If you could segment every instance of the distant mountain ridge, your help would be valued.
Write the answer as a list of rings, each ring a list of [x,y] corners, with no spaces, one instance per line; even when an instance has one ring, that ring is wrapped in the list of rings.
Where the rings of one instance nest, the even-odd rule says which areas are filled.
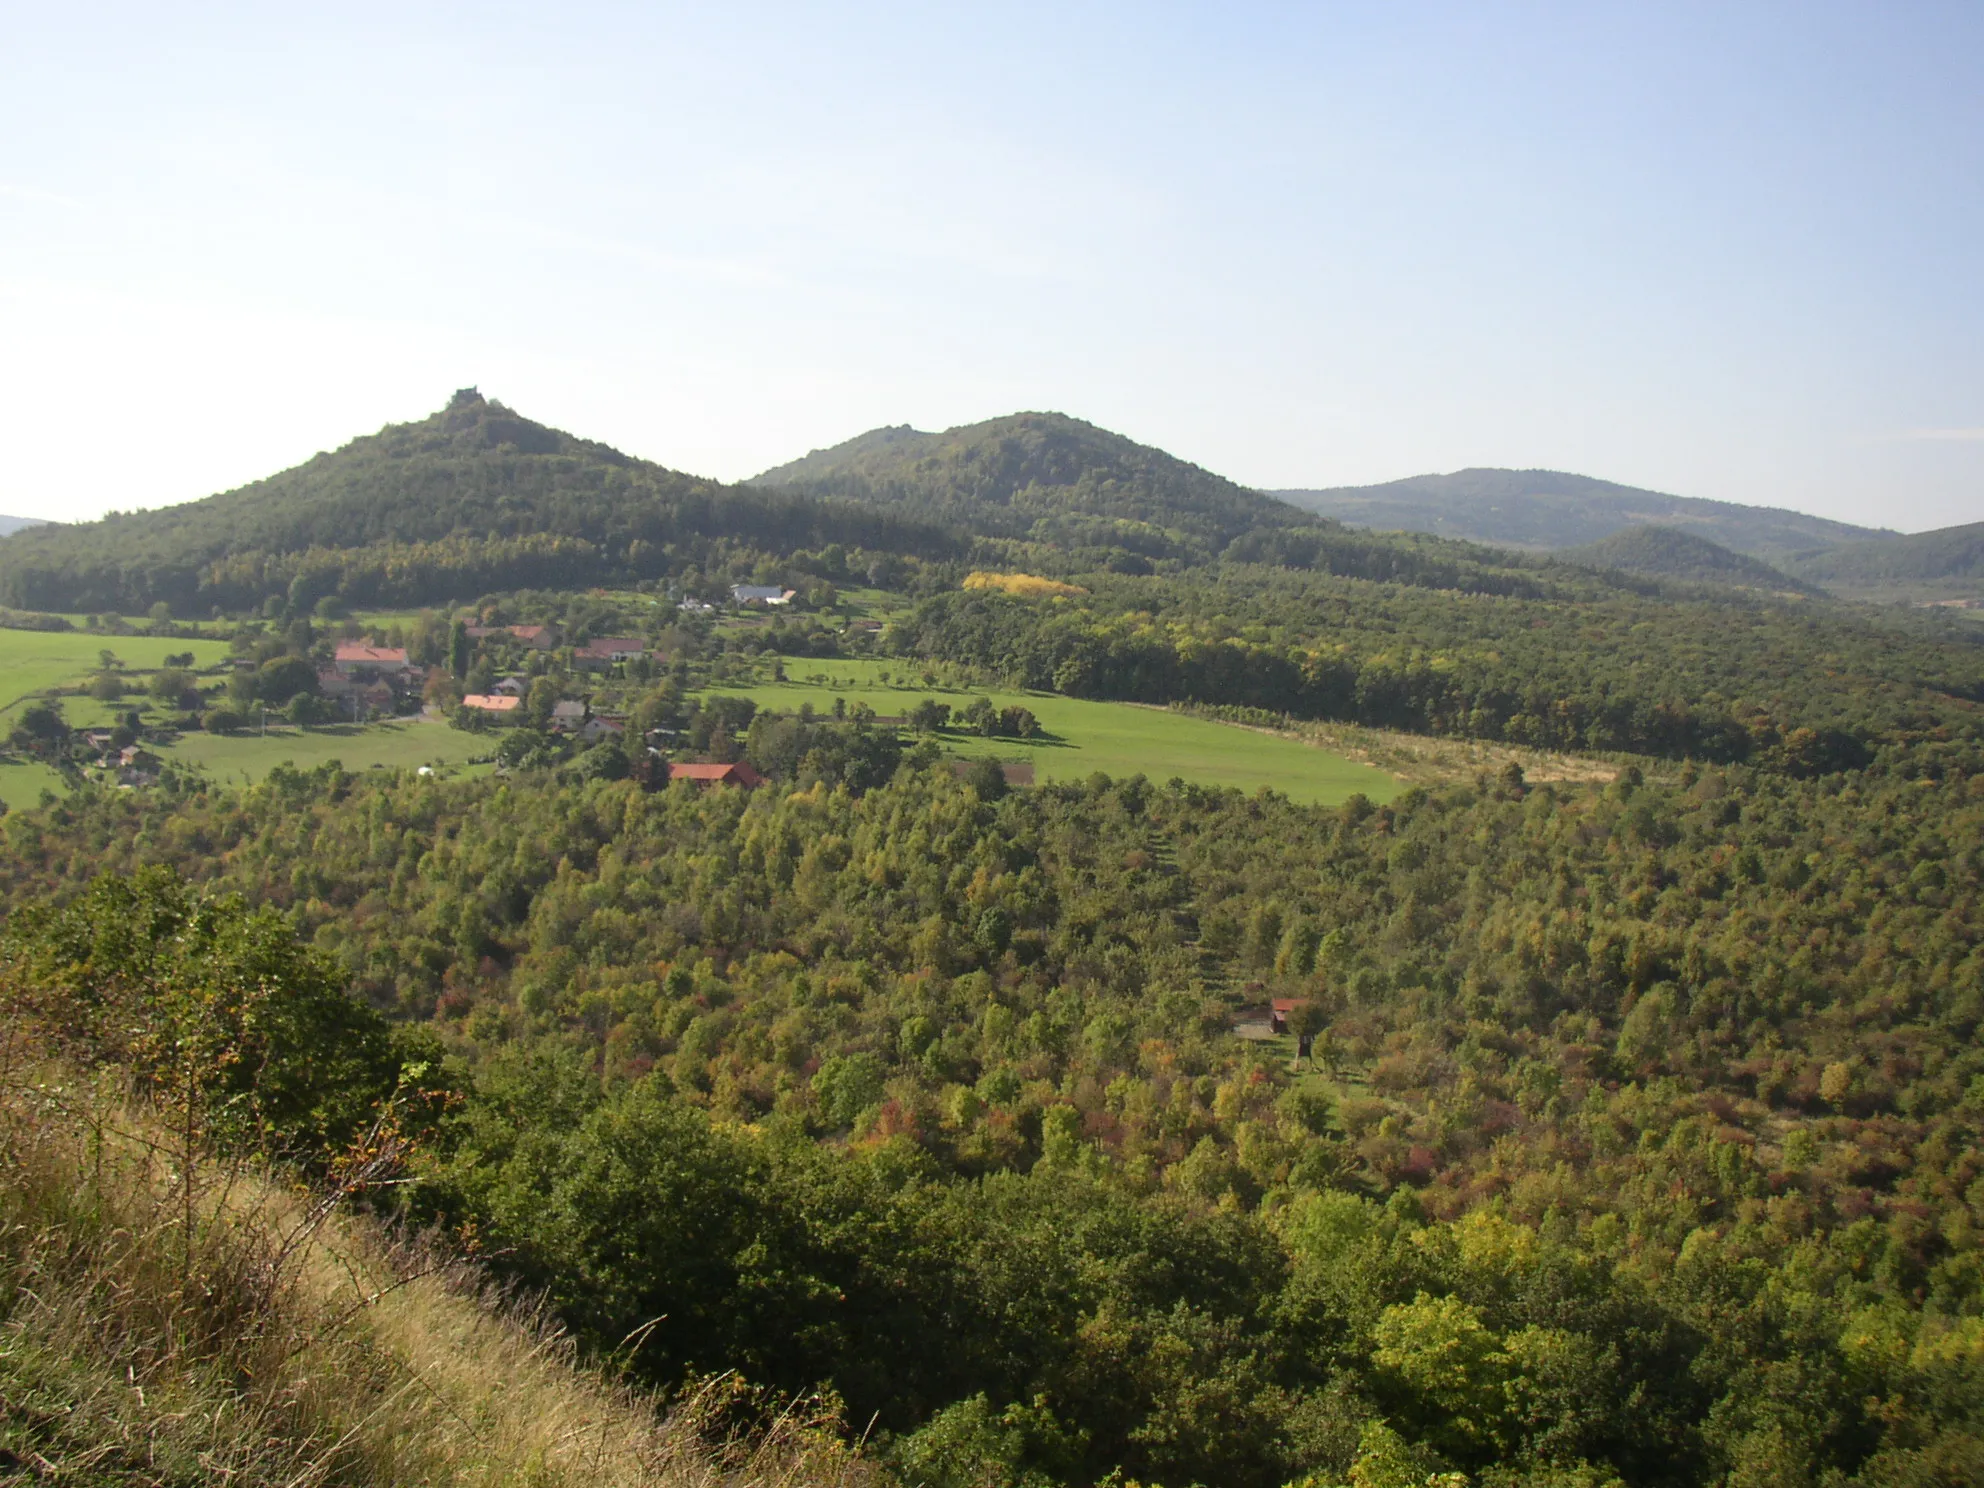
[[[1025,412],[932,433],[901,426],[880,428],[751,477],[750,484],[904,510],[985,536],[1032,539],[1074,547],[1119,547],[1149,558],[1211,558],[1240,535],[1265,527],[1314,527],[1316,516],[1126,437],[1060,413]]]
[[[1780,509],[1669,495],[1559,471],[1472,468],[1443,475],[1422,475],[1371,486],[1275,491],[1268,494],[1353,526],[1425,532],[1507,547],[1550,550],[1596,543],[1630,526],[1655,525],[1703,537],[1731,551],[1771,561],[1855,541],[1890,539],[1897,534]]]
[[[733,485],[687,475],[535,422],[469,388],[428,418],[383,429],[230,493],[81,524],[18,524],[0,544],[0,605],[32,610],[140,612],[163,600],[179,616],[261,608],[274,601],[291,612],[330,597],[352,604],[426,604],[505,589],[593,586],[656,578],[710,561],[733,563],[737,547],[769,555],[841,549],[949,561],[1046,563],[1042,571],[1141,574],[1221,562],[1304,569],[1378,582],[1514,595],[1591,582],[1510,549],[1545,549],[1589,570],[1693,581],[1786,596],[1815,584],[1881,598],[1970,593],[1984,568],[1984,525],[1907,538],[1791,512],[1675,497],[1558,472],[1477,470],[1332,491],[1294,492],[1310,509],[1241,485],[1166,452],[1060,413],[1019,413],[938,432],[884,426]]]
[[[1914,534],[1847,543],[1822,552],[1802,554],[1786,565],[1798,576],[1837,591],[1888,597],[1979,597],[1984,584],[1984,521]]]
[[[333,594],[353,603],[425,603],[506,588],[592,585],[653,576],[668,569],[670,545],[729,541],[797,549],[830,545],[940,557],[958,555],[964,546],[954,533],[889,512],[695,478],[531,421],[470,387],[426,419],[381,430],[240,489],[179,505],[119,514],[91,523],[27,528],[0,542],[0,603],[24,609],[141,611],[162,600],[178,615],[262,605],[270,597],[304,607]]]
[[[1641,575],[1697,583],[1710,583],[1780,595],[1796,593],[1814,597],[1824,592],[1761,561],[1685,531],[1653,525],[1627,527],[1595,543],[1556,551],[1551,556],[1561,561]]]
[[[52,525],[41,519],[12,517],[0,515],[0,538],[18,531],[37,526]]]

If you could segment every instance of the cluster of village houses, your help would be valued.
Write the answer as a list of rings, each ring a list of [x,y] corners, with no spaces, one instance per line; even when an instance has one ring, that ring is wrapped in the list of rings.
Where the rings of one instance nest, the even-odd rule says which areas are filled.
[[[404,648],[341,643],[331,666],[318,671],[318,693],[337,702],[355,700],[359,706],[385,713],[396,711],[409,696],[417,695],[432,672],[410,661]],[[572,665],[580,671],[605,671],[612,666],[645,658],[650,652],[646,641],[632,637],[598,637],[572,650]],[[529,689],[529,678],[514,676],[499,680],[488,693],[466,695],[462,706],[500,718],[517,714]],[[583,702],[559,702],[550,722],[556,731],[576,734],[589,741],[620,731],[617,719],[590,717]],[[546,625],[467,626],[471,640],[506,635],[537,651],[554,650],[559,638],[555,628]],[[781,585],[738,585],[731,586],[732,603],[741,608],[783,608],[797,597],[796,591]],[[707,612],[716,607],[691,598],[677,606],[684,611]]]
[[[319,694],[334,701],[354,700],[360,705],[386,714],[398,710],[407,699],[417,696],[434,670],[410,661],[405,648],[349,643],[337,646],[331,666],[318,672]],[[574,735],[589,743],[623,731],[621,719],[590,715],[585,702],[561,699],[551,712],[550,727],[555,732]],[[496,682],[489,693],[465,695],[461,706],[502,721],[519,715],[532,679],[514,674]],[[615,664],[646,657],[647,643],[635,637],[601,637],[573,650],[573,665],[582,670],[603,670]],[[472,640],[506,633],[535,650],[552,650],[557,638],[549,626],[468,627]]]
[[[114,747],[113,731],[108,729],[84,730],[81,737],[85,746],[97,753],[99,766],[113,772],[119,785],[131,787],[156,784],[160,763],[157,756],[135,743],[118,748]]]
[[[407,711],[419,698],[436,670],[411,660],[405,648],[341,642],[330,664],[317,670],[318,695],[352,711],[354,717]],[[624,734],[625,718],[591,711],[584,701],[567,699],[556,702],[549,720],[549,730],[587,744]],[[111,730],[90,730],[83,737],[105,768],[117,770],[119,783],[133,786],[156,783],[158,759],[136,744],[113,751]],[[572,665],[580,671],[605,671],[615,665],[646,658],[649,644],[634,637],[599,637],[573,649]],[[512,675],[495,682],[488,693],[465,695],[461,706],[501,722],[519,717],[532,682],[528,676]],[[763,782],[747,763],[730,764],[669,764],[667,778],[750,787]],[[467,626],[471,640],[506,634],[532,650],[547,652],[558,646],[558,633],[547,625]],[[735,585],[731,590],[732,602],[739,607],[785,607],[797,594],[784,586]],[[679,604],[683,611],[704,612],[716,607],[692,598]]]
[[[337,646],[332,665],[318,672],[319,693],[332,700],[356,699],[357,705],[384,713],[395,711],[423,688],[432,671],[411,661],[405,649],[352,643]],[[563,698],[553,706],[548,729],[587,745],[625,734],[625,717],[591,711],[584,701]],[[461,706],[499,723],[520,717],[532,683],[530,676],[508,675],[493,683],[488,692],[464,695]],[[572,649],[572,666],[579,671],[601,671],[649,656],[648,642],[637,637],[609,636],[596,638]],[[750,787],[763,782],[748,764],[670,764],[667,777]],[[556,630],[546,625],[467,626],[468,637],[477,640],[505,634],[534,650],[549,651],[559,643]],[[792,603],[797,591],[781,586],[735,585],[731,591],[733,603],[741,607],[783,607]],[[684,611],[706,611],[715,607],[695,599],[680,604]]]

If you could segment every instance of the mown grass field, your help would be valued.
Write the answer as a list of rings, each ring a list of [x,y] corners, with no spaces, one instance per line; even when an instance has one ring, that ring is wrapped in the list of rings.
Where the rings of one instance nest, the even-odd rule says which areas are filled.
[[[10,809],[25,809],[37,804],[44,789],[61,794],[67,789],[58,773],[48,766],[36,763],[19,764],[0,764],[0,801]]]
[[[308,729],[272,728],[266,736],[251,731],[233,735],[189,734],[159,752],[162,759],[206,768],[218,784],[258,783],[275,765],[286,761],[306,770],[336,759],[349,770],[415,768],[425,764],[454,773],[463,772],[473,758],[489,754],[496,741],[490,736],[465,733],[436,720],[418,718],[356,727],[347,725]]]
[[[191,651],[199,668],[225,660],[229,649],[225,642],[137,636],[114,637],[82,632],[42,632],[0,628],[0,723],[38,694],[55,687],[80,684],[97,670],[100,652],[109,649],[130,672],[142,672],[161,668],[167,655]],[[88,718],[76,709],[95,700],[80,698],[65,700],[65,712],[73,725],[82,726],[95,722],[93,710]],[[141,693],[142,680],[134,679]]]
[[[902,662],[786,659],[787,681],[744,687],[713,687],[709,691],[749,697],[763,707],[795,712],[805,702],[825,714],[836,697],[863,702],[885,717],[904,714],[922,698],[932,697],[958,708],[976,696],[987,696],[998,707],[1017,705],[1032,709],[1047,737],[1031,740],[989,739],[952,732],[939,736],[946,749],[961,756],[1031,761],[1042,781],[1082,779],[1098,771],[1117,777],[1141,773],[1160,782],[1175,776],[1200,784],[1236,787],[1248,793],[1265,786],[1302,802],[1334,804],[1358,792],[1377,802],[1389,801],[1403,787],[1392,775],[1307,743],[1153,708],[998,690],[967,690],[925,685],[916,670]]]

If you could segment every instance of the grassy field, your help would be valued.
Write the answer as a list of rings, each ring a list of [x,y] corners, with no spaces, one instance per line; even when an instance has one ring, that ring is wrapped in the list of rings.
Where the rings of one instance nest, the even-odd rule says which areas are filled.
[[[420,719],[353,727],[348,725],[306,729],[272,728],[266,736],[246,732],[234,735],[186,734],[173,746],[160,750],[161,759],[204,767],[219,784],[258,783],[274,765],[287,761],[307,770],[336,759],[349,770],[411,768],[426,764],[455,773],[462,772],[472,758],[490,753],[495,741],[489,736],[464,733],[436,720]]]
[[[1264,731],[1309,742],[1371,765],[1411,784],[1438,784],[1470,780],[1483,773],[1495,775],[1512,762],[1521,767],[1528,782],[1608,783],[1616,778],[1627,761],[1638,765],[1649,780],[1663,780],[1680,772],[1675,762],[1623,755],[1603,758],[1544,750],[1492,741],[1415,735],[1332,722],[1290,721],[1286,727]]]
[[[1032,709],[1047,737],[1032,740],[988,739],[952,733],[941,736],[946,749],[966,757],[986,755],[1032,762],[1041,781],[1082,779],[1099,770],[1116,777],[1141,773],[1160,782],[1176,776],[1199,783],[1252,791],[1265,786],[1301,802],[1337,803],[1360,791],[1375,802],[1389,801],[1402,787],[1392,775],[1306,742],[1152,708],[997,690],[970,691],[927,686],[902,674],[909,670],[903,662],[796,659],[786,660],[787,681],[746,687],[714,687],[710,691],[750,697],[762,707],[792,711],[809,702],[818,712],[829,712],[836,697],[866,703],[884,717],[904,714],[922,698],[932,697],[958,708],[974,696],[988,696],[997,707],[1017,705]]]
[[[785,681],[713,690],[750,696],[764,706],[791,710],[806,702],[827,713],[836,697],[865,702],[881,715],[900,715],[926,696],[960,706],[973,696],[989,696],[998,707],[1018,704],[1033,710],[1046,736],[1025,741],[946,734],[942,742],[955,754],[1032,761],[1042,780],[1079,779],[1099,771],[1118,776],[1140,773],[1161,781],[1173,776],[1250,791],[1266,786],[1298,800],[1331,803],[1358,792],[1383,802],[1401,788],[1393,775],[1313,744],[1159,710],[1040,694],[962,689],[947,669],[928,671],[901,661],[788,658]],[[435,767],[460,770],[493,743],[423,719],[357,728],[283,729],[226,736],[189,734],[163,752],[169,759],[203,767],[221,782],[258,781],[285,759],[306,768],[337,759],[349,769]],[[0,719],[48,689],[76,685],[96,670],[100,650],[110,649],[134,674],[159,667],[167,654],[192,650],[200,667],[222,661],[228,650],[221,642],[0,630]],[[60,790],[60,777],[40,765],[0,766],[0,799],[16,806],[33,804],[43,788]],[[75,728],[107,723],[120,706],[73,695],[63,698],[65,715]]]
[[[163,759],[203,767],[222,783],[258,782],[277,764],[287,760],[307,769],[334,759],[351,769],[411,768],[426,764],[458,772],[493,747],[489,738],[466,734],[431,720],[410,720],[359,727],[339,726],[301,730],[287,727],[230,735],[189,734],[159,751]],[[60,698],[65,719],[76,729],[110,724],[119,713],[148,705],[142,694],[143,673],[161,666],[166,655],[191,651],[200,668],[222,662],[229,652],[226,643],[147,637],[108,637],[84,632],[56,633],[0,629],[0,735],[10,727],[8,716],[51,689],[76,686],[97,670],[101,650],[110,649],[132,676],[133,695],[114,704],[71,693]],[[15,808],[34,805],[42,790],[65,791],[60,775],[44,765],[25,763],[0,765],[0,800]]]
[[[59,774],[48,766],[36,763],[0,765],[0,801],[10,809],[22,809],[36,805],[44,788],[62,795],[67,790]]]
[[[109,649],[129,671],[140,672],[159,668],[168,654],[193,652],[197,666],[213,665],[227,658],[227,643],[151,637],[112,637],[80,632],[46,632],[0,629],[0,726],[10,714],[47,689],[81,683],[97,670],[100,651]],[[74,727],[95,724],[97,711],[108,711],[87,698],[65,699],[65,713]]]

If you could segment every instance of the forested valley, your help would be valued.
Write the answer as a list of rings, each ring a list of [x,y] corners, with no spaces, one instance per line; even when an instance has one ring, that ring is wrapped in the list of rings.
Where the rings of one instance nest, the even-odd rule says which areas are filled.
[[[662,1392],[733,1378],[741,1430],[812,1399],[879,1475],[928,1488],[1738,1485],[1962,1485],[1984,1480],[1984,736],[1984,648],[1955,619],[1597,569],[1432,539],[1347,532],[1131,446],[1080,458],[1035,416],[1006,447],[910,447],[920,468],[796,462],[788,490],[589,485],[611,455],[461,396],[428,430],[321,460],[291,507],[218,497],[219,506],[5,540],[0,599],[44,611],[159,603],[161,633],[192,615],[231,629],[236,693],[307,680],[333,632],[405,649],[434,707],[491,736],[488,761],[456,775],[280,765],[246,786],[175,768],[140,790],[91,781],[0,817],[0,986],[11,1080],[98,1071],[203,1135],[543,1303],[593,1368]],[[1315,720],[1564,752],[1585,767],[1546,781],[1512,763],[1319,805],[1138,773],[1029,785],[948,755],[944,719],[760,707],[709,689],[809,658],[1051,695],[1193,708],[1259,729]],[[557,703],[586,691],[617,732],[583,747],[549,729]],[[518,720],[499,729],[462,705],[515,669]],[[461,501],[417,507],[372,467],[389,460]],[[749,766],[757,789],[669,778],[678,763]],[[590,543],[568,571],[485,559]],[[969,729],[1016,736],[1033,720],[973,704]],[[393,1181],[359,1195],[344,1175],[391,1150]],[[339,532],[303,519],[309,501],[378,517]],[[348,612],[387,595],[424,613],[375,625]],[[784,613],[745,613],[731,585],[763,586]],[[32,1285],[16,1266],[3,1305],[25,1317]],[[619,637],[633,660],[586,659],[593,637]],[[532,486],[550,461],[584,487]]]

